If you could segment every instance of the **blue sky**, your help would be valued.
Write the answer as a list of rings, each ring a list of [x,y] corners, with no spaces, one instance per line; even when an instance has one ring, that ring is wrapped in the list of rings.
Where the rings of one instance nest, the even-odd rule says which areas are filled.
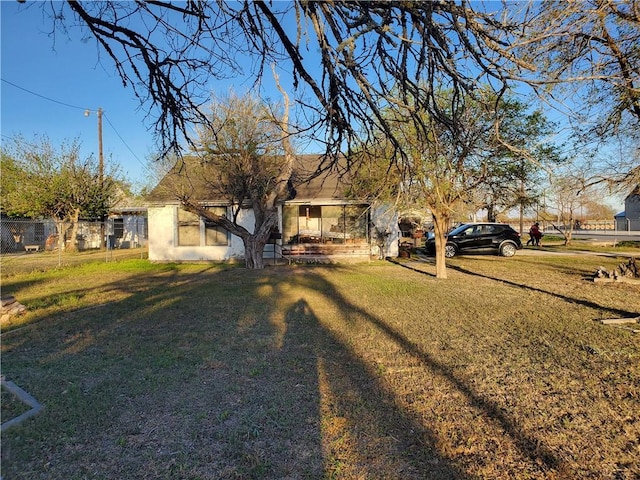
[[[57,32],[52,36],[53,23],[49,16],[48,2],[29,1],[22,4],[15,0],[7,1],[0,0],[1,34],[1,109],[0,124],[3,144],[18,133],[30,140],[36,135],[47,135],[54,145],[77,139],[81,142],[81,154],[98,156],[98,125],[96,112],[100,107],[103,111],[103,148],[105,163],[120,165],[120,172],[135,186],[147,185],[152,175],[148,160],[155,152],[152,120],[146,118],[146,111],[135,97],[132,89],[124,87],[110,59],[98,47],[94,39],[82,41],[82,30],[73,29],[68,33]],[[248,77],[223,81],[212,80],[209,85],[221,95],[231,88],[239,93],[252,87],[252,81]],[[271,81],[267,81],[267,90],[262,93],[275,100],[281,98]],[[291,75],[279,65],[278,69],[283,84],[291,86]],[[92,112],[87,118],[84,114],[86,109]],[[43,5],[47,6],[46,14]]]
[[[13,135],[20,134],[31,140],[35,134],[48,136],[54,145],[65,140],[80,139],[82,154],[98,156],[98,126],[96,110],[103,108],[103,149],[105,161],[120,165],[121,172],[131,183],[142,184],[150,177],[146,159],[154,150],[154,141],[149,122],[145,120],[145,113],[131,91],[123,86],[113,67],[106,59],[102,64],[98,62],[97,46],[94,41],[83,43],[77,30],[71,31],[71,38],[58,32],[55,37],[48,35],[52,28],[51,19],[43,18],[42,7],[34,2],[20,3],[14,1],[0,1],[1,27],[1,78],[1,111],[0,124],[3,144]],[[84,114],[85,108],[93,111],[87,118]]]

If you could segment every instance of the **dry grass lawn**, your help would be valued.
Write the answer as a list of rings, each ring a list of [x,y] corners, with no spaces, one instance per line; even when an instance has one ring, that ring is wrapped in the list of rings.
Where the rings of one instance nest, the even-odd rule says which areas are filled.
[[[600,266],[614,267],[621,259],[581,255],[517,256],[510,259],[490,256],[459,257],[449,260],[449,280],[435,280],[435,267],[428,263],[269,267],[259,272],[236,267],[203,265],[152,265],[142,260],[79,266],[43,273],[17,274],[3,279],[3,293],[11,293],[31,311],[18,322],[5,327],[2,342],[2,373],[37,398],[46,410],[2,435],[2,474],[5,479],[479,479],[640,479],[640,335],[595,320],[640,315],[640,285],[595,283],[584,279]]]

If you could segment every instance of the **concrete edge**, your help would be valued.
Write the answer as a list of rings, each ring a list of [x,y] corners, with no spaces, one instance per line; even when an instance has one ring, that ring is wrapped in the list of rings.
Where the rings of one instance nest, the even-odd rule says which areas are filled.
[[[27,419],[39,413],[44,407],[32,396],[21,388],[14,384],[13,382],[2,379],[0,383],[11,393],[24,403],[31,407],[31,409],[16,417],[1,424],[0,427],[0,432],[3,432],[7,429],[18,424]]]

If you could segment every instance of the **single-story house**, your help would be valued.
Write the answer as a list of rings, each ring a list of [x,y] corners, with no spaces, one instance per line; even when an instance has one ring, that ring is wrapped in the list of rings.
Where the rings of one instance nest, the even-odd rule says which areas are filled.
[[[326,261],[368,260],[373,256],[395,256],[398,252],[398,233],[397,216],[381,208],[374,208],[367,202],[348,198],[343,193],[346,189],[336,174],[328,174],[306,181],[294,182],[291,189],[292,196],[278,205],[278,230],[264,250],[264,259],[278,259]],[[148,196],[148,235],[149,257],[150,261],[238,261],[244,259],[244,246],[241,239],[193,214],[182,209],[176,189],[189,185],[191,198],[198,199],[199,203],[221,214],[230,215],[230,206],[228,200],[221,198],[213,198],[203,179],[190,173],[187,165],[182,172],[167,174]],[[249,207],[239,213],[238,223],[252,232],[254,224],[254,214]],[[295,169],[309,171],[309,167],[320,161],[319,155],[301,155]],[[180,187],[176,187],[176,175],[181,175]],[[385,232],[383,243],[379,240],[380,232]],[[379,251],[378,244],[382,245],[383,253]]]
[[[617,231],[640,231],[640,184],[634,188],[634,189],[625,199],[625,210],[615,215],[615,226]]]
[[[147,245],[148,232],[147,215],[147,207],[142,207],[121,206],[112,208],[109,213],[106,225],[106,232],[108,243],[110,248],[123,248],[121,249],[143,247]]]

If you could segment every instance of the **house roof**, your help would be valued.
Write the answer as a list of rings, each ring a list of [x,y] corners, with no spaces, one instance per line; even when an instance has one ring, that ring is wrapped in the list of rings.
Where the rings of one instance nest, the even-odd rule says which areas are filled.
[[[227,199],[218,194],[207,184],[207,176],[201,163],[193,158],[186,157],[175,165],[170,172],[166,174],[155,188],[147,195],[146,200],[154,204],[164,204],[179,203],[179,197],[197,198],[200,202],[211,203],[228,203]],[[291,179],[295,194],[291,200],[295,202],[322,201],[344,200],[347,186],[343,177],[333,170],[317,175],[318,170],[323,159],[321,155],[313,154],[297,155],[293,174]]]
[[[638,184],[629,194],[625,199],[626,200],[631,198],[632,197],[640,196],[640,184]]]
[[[148,210],[146,206],[138,207],[128,207],[130,206],[120,207],[117,206],[109,209],[109,215],[115,215],[119,214],[124,215],[137,215],[146,214]]]

